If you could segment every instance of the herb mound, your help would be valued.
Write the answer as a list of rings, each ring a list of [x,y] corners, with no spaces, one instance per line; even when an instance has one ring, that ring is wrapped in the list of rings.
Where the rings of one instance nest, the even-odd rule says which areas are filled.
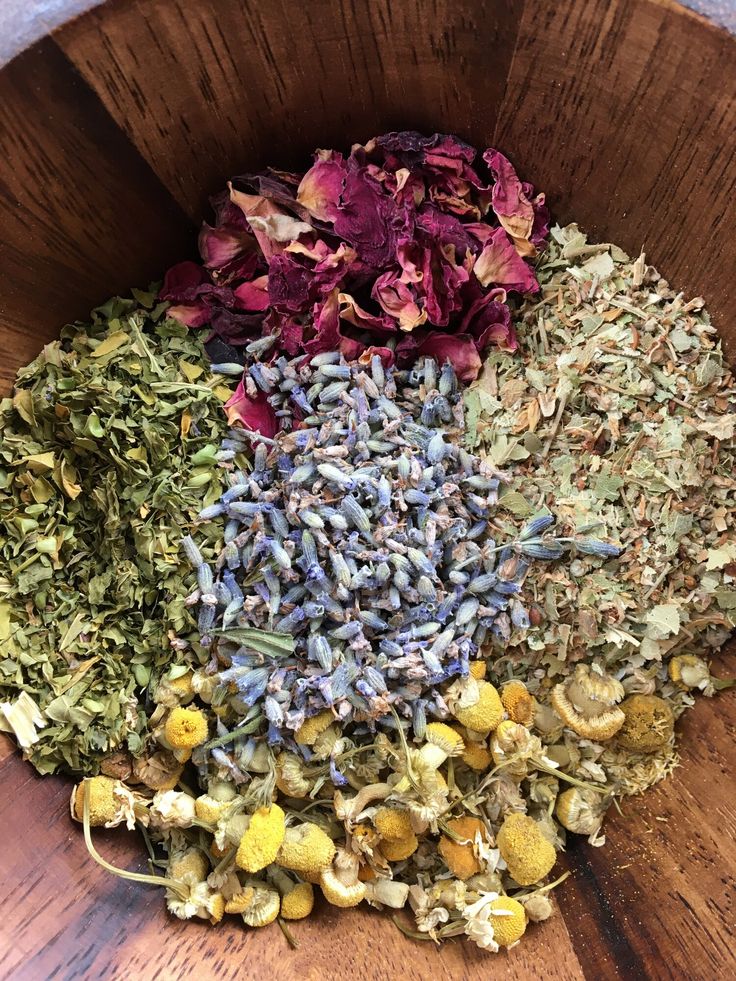
[[[164,317],[165,303],[154,306],[155,294],[136,293],[137,300],[114,299],[93,312],[91,324],[72,324],[17,376],[15,395],[0,402],[0,661],[0,727],[14,729],[40,773],[54,772],[58,768],[95,773],[100,759],[118,746],[140,752],[147,719],[136,695],[150,683],[154,687],[164,667],[185,659],[186,642],[176,639],[194,626],[185,604],[187,569],[178,541],[202,508],[222,490],[215,454],[226,427],[222,406],[230,391],[210,374],[202,345],[180,322]],[[10,702],[20,691],[26,693],[24,719]]]
[[[518,346],[511,321],[511,297],[539,290],[531,261],[546,241],[549,217],[544,196],[520,180],[510,162],[498,150],[487,148],[478,162],[476,149],[451,135],[424,136],[412,131],[388,133],[353,147],[348,157],[335,150],[316,150],[313,166],[302,175],[273,170],[233,178],[225,192],[214,198],[215,224],[202,226],[199,242],[202,265],[185,261],[168,270],[160,296],[173,304],[170,313],[192,327],[208,326],[220,339],[240,347],[263,335],[273,336],[276,350],[291,355],[338,351],[350,361],[370,350],[405,368],[422,356],[451,361],[460,380],[474,380],[482,365],[481,356],[490,346],[513,352]]]

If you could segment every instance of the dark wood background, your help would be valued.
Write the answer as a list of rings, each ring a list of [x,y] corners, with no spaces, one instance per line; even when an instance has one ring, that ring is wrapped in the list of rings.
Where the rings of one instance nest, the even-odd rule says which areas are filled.
[[[651,259],[680,288],[703,296],[735,356],[734,287],[736,280],[736,40],[670,0],[314,0],[112,0],[41,40],[0,70],[0,384],[6,391],[14,374],[62,324],[113,293],[157,277],[169,262],[190,254],[208,195],[234,173],[272,163],[301,166],[314,146],[345,146],[391,128],[455,131],[478,145],[498,144],[548,196],[558,220],[577,220],[598,238],[613,240],[634,252],[644,244]],[[79,830],[67,817],[68,782],[37,778],[4,741],[0,756],[0,978],[26,979],[231,977],[292,979],[478,977],[561,979],[730,978],[736,976],[733,913],[736,821],[732,777],[735,701],[727,695],[698,705],[682,725],[682,766],[671,780],[625,806],[609,823],[605,849],[577,843],[567,855],[575,876],[560,891],[560,915],[529,933],[519,948],[492,959],[467,944],[411,944],[381,915],[322,907],[314,919],[294,927],[302,946],[290,952],[275,928],[256,933],[229,922],[216,929],[167,919],[158,892],[114,879],[88,861]],[[118,864],[140,868],[142,850],[134,837],[118,831],[100,835],[100,848]]]

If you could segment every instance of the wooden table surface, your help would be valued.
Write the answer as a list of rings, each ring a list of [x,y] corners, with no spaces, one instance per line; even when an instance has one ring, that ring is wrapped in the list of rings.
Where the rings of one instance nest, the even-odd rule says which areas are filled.
[[[441,948],[405,939],[385,915],[365,910],[338,911],[322,903],[310,920],[292,925],[301,946],[291,951],[275,924],[261,931],[249,930],[230,916],[218,928],[168,917],[160,890],[114,878],[88,859],[79,827],[68,816],[69,782],[62,778],[40,778],[13,750],[9,740],[0,743],[0,870],[0,978],[26,981],[86,979],[257,979],[327,981],[356,977],[368,981],[413,981],[417,979],[538,979],[542,981],[681,979],[716,981],[735,978],[734,877],[736,870],[736,803],[732,773],[736,720],[736,697],[728,691],[713,700],[701,699],[681,724],[682,765],[672,777],[638,798],[628,798],[608,821],[606,846],[598,849],[576,840],[564,860],[574,875],[559,889],[557,913],[545,924],[531,925],[521,945],[506,953],[490,956],[466,942],[450,942]],[[95,834],[98,848],[113,864],[143,870],[143,847],[137,836],[118,829]],[[736,654],[721,660],[717,673],[731,676],[736,670]]]

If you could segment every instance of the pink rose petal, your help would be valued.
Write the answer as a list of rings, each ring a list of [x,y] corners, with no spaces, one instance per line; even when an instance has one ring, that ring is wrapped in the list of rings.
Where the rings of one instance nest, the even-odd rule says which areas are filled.
[[[338,213],[338,204],[347,171],[342,155],[333,151],[318,150],[315,156],[315,162],[302,179],[297,190],[297,200],[314,217],[322,221],[334,221]]]
[[[277,431],[277,419],[273,408],[268,401],[266,393],[259,391],[253,399],[246,394],[243,378],[239,384],[230,399],[225,403],[224,408],[229,424],[234,425],[239,423],[249,430],[258,432],[269,438],[273,438]]]
[[[492,234],[480,255],[476,259],[473,269],[476,277],[482,286],[496,285],[520,292],[537,292],[538,284],[531,266],[520,257],[510,237],[503,228],[498,228]]]

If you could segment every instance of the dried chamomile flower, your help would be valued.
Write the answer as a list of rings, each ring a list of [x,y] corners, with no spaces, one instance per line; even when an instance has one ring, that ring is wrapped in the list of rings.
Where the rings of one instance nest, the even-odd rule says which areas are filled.
[[[587,739],[602,741],[612,738],[624,723],[624,713],[615,705],[625,696],[622,684],[599,669],[579,662],[572,677],[559,684],[553,689],[551,697],[552,705],[568,727]]]
[[[325,899],[331,904],[343,908],[357,906],[366,897],[366,884],[358,879],[358,859],[344,849],[338,848],[331,866],[321,872],[319,883]]]
[[[481,733],[487,733],[495,729],[503,718],[504,710],[499,694],[492,684],[485,681],[477,681],[477,699],[471,704],[462,705],[456,704],[453,710],[453,714],[459,723],[468,729]]]
[[[522,681],[514,680],[505,685],[501,691],[501,700],[504,708],[512,721],[530,726],[534,720],[536,707],[536,701]]]
[[[400,862],[410,857],[418,848],[419,842],[413,831],[403,837],[386,840],[382,840],[380,844],[380,852],[387,861],[392,862]]]
[[[186,828],[191,827],[196,817],[195,800],[187,793],[170,790],[156,793],[149,809],[151,826],[163,830],[174,828]]]
[[[375,802],[386,798],[394,790],[388,782],[364,786],[353,797],[344,797],[340,790],[335,791],[333,801],[335,815],[340,821],[349,822],[359,821],[364,811]]]
[[[552,903],[545,893],[537,892],[522,898],[520,901],[524,908],[529,921],[536,922],[541,922],[549,918],[552,914],[554,910]]]
[[[220,683],[219,675],[207,673],[204,669],[198,669],[193,672],[191,679],[192,688],[198,697],[205,705],[211,705],[215,690]]]
[[[427,889],[418,883],[409,886],[409,902],[419,931],[428,934],[436,939],[436,929],[449,920],[450,912],[446,906],[442,905],[439,895],[432,889]]]
[[[380,837],[388,842],[406,838],[414,832],[409,813],[405,810],[387,806],[378,808],[373,818],[373,823]]]
[[[109,828],[115,827],[125,822],[129,830],[133,830],[137,819],[147,824],[148,820],[146,808],[148,801],[139,794],[135,794],[120,781],[106,776],[96,776],[84,780],[73,789],[71,799],[71,813],[73,818],[81,823],[83,819],[85,785],[89,795],[89,822],[92,827],[103,826]]]
[[[708,666],[704,660],[694,655],[684,654],[672,657],[668,663],[668,673],[671,680],[682,690],[697,688],[704,689],[710,681],[710,672]]]
[[[608,804],[602,795],[594,791],[576,787],[570,787],[558,796],[555,807],[555,817],[566,830],[577,834],[594,835],[600,830]]]
[[[332,724],[318,734],[311,746],[314,760],[323,760],[335,754],[339,754],[344,741],[341,735],[341,731],[337,724]]]
[[[223,897],[218,893],[211,890],[205,881],[192,882],[184,887],[183,895],[171,890],[167,890],[167,909],[176,917],[183,920],[187,920],[195,917],[216,922],[220,920],[225,909],[225,903]]]
[[[423,762],[436,769],[444,763],[447,758],[462,755],[464,744],[462,737],[453,729],[441,722],[434,722],[427,725],[425,731],[425,744],[419,751]]]
[[[330,710],[325,710],[307,719],[296,732],[295,737],[297,744],[310,746],[314,744],[319,735],[325,731],[332,723],[335,717]]]
[[[241,810],[245,804],[244,798],[240,798],[231,805],[231,810],[219,817],[214,837],[214,845],[224,852],[231,845],[239,845],[250,823],[250,815]]]
[[[349,847],[360,856],[364,856],[369,860],[380,861],[376,851],[380,838],[377,832],[371,825],[364,823],[360,823],[353,826],[349,838]],[[346,835],[349,829],[346,827]]]
[[[631,695],[621,703],[621,709],[625,717],[623,724],[617,734],[618,744],[628,750],[640,753],[649,753],[658,751],[669,743],[674,734],[674,717],[671,707],[664,699],[654,695]]]
[[[487,834],[483,822],[473,816],[465,816],[448,821],[446,826],[452,837],[443,833],[438,845],[438,851],[452,874],[458,879],[463,880],[467,879],[481,871],[481,866],[476,853],[476,838],[485,839]]]
[[[556,853],[552,844],[548,841],[535,821],[526,815],[514,812],[506,817],[496,837],[497,845],[513,879],[521,886],[533,885],[549,873],[556,861]]]
[[[466,738],[463,753],[461,758],[463,763],[471,769],[477,772],[482,772],[486,770],[491,766],[493,759],[491,752],[487,747],[484,741],[470,738]]]
[[[655,752],[646,754],[640,753],[633,755],[631,751],[609,744],[600,759],[609,780],[617,795],[635,795],[641,793],[671,774],[678,764],[678,757],[670,744]]]
[[[507,896],[500,896],[489,903],[490,913],[490,921],[492,925],[494,940],[501,946],[509,947],[520,940],[526,929],[527,918],[524,906],[517,900]]]
[[[183,749],[193,749],[206,741],[208,734],[208,725],[207,718],[201,710],[178,707],[172,710],[167,718],[164,731],[165,737],[172,750]]]
[[[525,726],[510,720],[503,720],[496,729],[491,739],[491,751],[495,764],[499,767],[503,767],[511,774],[517,777],[525,777],[528,768],[527,761],[534,757],[540,758],[543,752],[541,740],[530,732]]]
[[[283,895],[281,902],[281,916],[287,920],[297,920],[305,918],[312,912],[314,901],[314,892],[312,884],[305,882],[295,884],[288,892]]]
[[[733,687],[736,683],[736,679],[718,679],[711,675],[708,665],[703,659],[691,654],[684,654],[673,657],[668,663],[668,671],[670,679],[682,690],[688,690],[697,689],[703,692],[706,696],[711,697],[718,691]]]
[[[172,709],[179,706],[188,704],[195,697],[195,693],[192,682],[193,672],[187,669],[182,672],[182,668],[178,667],[172,670],[171,674],[162,677],[154,693],[153,698],[156,703],[166,708]]]
[[[237,789],[230,781],[211,778],[207,783],[207,796],[214,801],[221,803],[231,803],[238,795]]]
[[[133,765],[133,775],[136,780],[153,790],[160,791],[173,789],[179,781],[182,771],[182,765],[169,750],[159,750],[154,753],[134,760]]]
[[[475,902],[463,904],[462,915],[464,923],[464,933],[470,939],[481,949],[493,952],[499,951],[499,945],[495,937],[494,925],[491,919],[491,903],[499,897],[495,891],[481,895]]]
[[[305,764],[296,754],[285,751],[276,758],[276,785],[280,792],[286,796],[296,798],[305,798],[309,793],[312,786],[305,773]]]
[[[236,870],[229,865],[230,854],[226,863],[218,862],[214,869],[207,875],[207,882],[210,887],[222,894],[226,901],[239,893],[242,889],[241,881]]]
[[[294,826],[289,826],[286,830],[276,860],[279,865],[305,876],[309,874],[318,876],[324,870],[330,867],[336,852],[335,844],[322,828],[310,821]]]
[[[248,884],[253,888],[253,895],[249,904],[246,909],[242,911],[242,918],[246,925],[258,928],[271,924],[278,916],[281,906],[281,899],[278,892],[263,882],[253,882]]]
[[[89,777],[73,788],[70,804],[71,814],[75,821],[81,821],[83,816],[85,785],[89,796],[89,822],[92,828],[115,828],[125,820],[131,831],[135,826],[136,816],[135,812],[136,796],[141,801],[140,795],[133,795],[121,781],[106,777]],[[139,808],[142,813],[144,808],[139,804]]]
[[[244,912],[249,909],[254,900],[255,890],[253,886],[247,886],[230,896],[225,905],[225,912],[231,914],[239,914]]]
[[[285,816],[283,811],[276,803],[266,807],[261,807],[252,814],[247,828],[240,841],[236,856],[236,863],[241,869],[254,874],[275,861],[285,837]]]
[[[374,878],[365,882],[366,889],[365,898],[369,905],[379,909],[386,907],[394,909],[402,909],[406,904],[409,894],[409,884],[384,878]]]
[[[190,885],[202,882],[206,879],[210,866],[206,857],[198,848],[190,848],[181,853],[172,852],[169,857],[167,873],[170,878],[175,879]]]
[[[195,814],[198,819],[213,824],[217,824],[221,817],[230,810],[230,802],[217,800],[209,795],[205,794],[196,798],[194,802],[195,810]]]
[[[222,920],[225,912],[226,901],[224,896],[219,892],[213,892],[208,908],[210,915],[210,924],[215,925]]]

